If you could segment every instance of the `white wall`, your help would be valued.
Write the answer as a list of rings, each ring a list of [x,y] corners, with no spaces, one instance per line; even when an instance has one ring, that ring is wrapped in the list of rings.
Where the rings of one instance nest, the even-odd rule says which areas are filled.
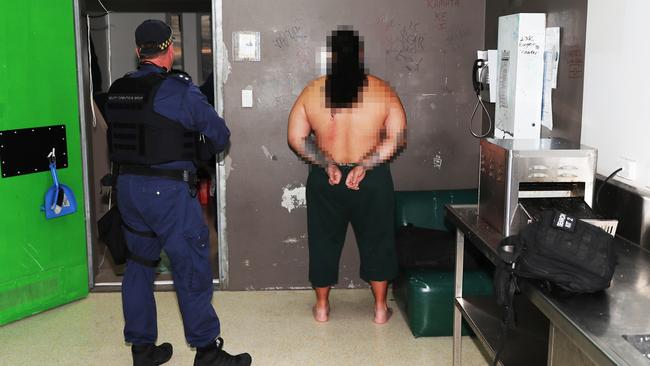
[[[182,13],[182,27],[183,61],[184,71],[188,73],[192,78],[194,83],[199,85],[203,82],[199,78],[199,63],[198,59],[199,51],[198,41],[199,37],[197,33],[198,32],[197,17],[197,13]]]
[[[107,16],[94,18],[90,18],[90,31],[93,43],[95,48],[96,58],[100,68],[102,76],[102,91],[106,91],[109,86],[109,76],[107,72],[108,63],[107,44]],[[93,15],[100,15],[98,12]]]
[[[621,158],[636,160],[636,179],[632,180],[617,178],[623,182],[642,189],[650,189],[650,41],[648,37],[647,18],[650,13],[650,0],[589,0],[588,5],[582,133],[581,143],[598,148],[599,153],[598,172],[606,176],[621,166]]]

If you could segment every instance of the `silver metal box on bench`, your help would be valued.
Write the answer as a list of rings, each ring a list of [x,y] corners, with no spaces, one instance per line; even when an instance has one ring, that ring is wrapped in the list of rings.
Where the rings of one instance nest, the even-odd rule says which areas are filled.
[[[554,139],[483,139],[480,143],[479,217],[505,236],[516,234],[522,226],[530,222],[530,216],[520,201],[525,200],[535,202],[535,199],[556,199],[569,198],[582,201],[591,208],[592,204],[597,158],[597,149],[573,143],[566,140],[553,138]]]

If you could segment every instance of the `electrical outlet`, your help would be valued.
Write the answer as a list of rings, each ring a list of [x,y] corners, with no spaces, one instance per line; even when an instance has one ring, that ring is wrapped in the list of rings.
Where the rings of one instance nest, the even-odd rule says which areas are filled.
[[[619,177],[628,180],[634,181],[637,177],[637,161],[623,157],[618,158],[618,166],[624,169],[620,172],[618,174]]]

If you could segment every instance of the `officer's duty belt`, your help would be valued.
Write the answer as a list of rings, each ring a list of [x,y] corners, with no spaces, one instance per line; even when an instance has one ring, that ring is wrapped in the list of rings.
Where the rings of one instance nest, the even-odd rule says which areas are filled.
[[[159,169],[146,166],[134,165],[120,165],[119,170],[119,174],[126,174],[146,176],[166,178],[169,179],[186,182],[192,187],[196,185],[198,181],[195,172],[187,170]]]

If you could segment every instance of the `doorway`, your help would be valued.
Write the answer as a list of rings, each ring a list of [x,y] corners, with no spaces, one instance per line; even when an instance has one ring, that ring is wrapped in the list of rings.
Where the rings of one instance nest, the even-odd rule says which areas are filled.
[[[85,65],[79,66],[87,70],[80,81],[84,90],[85,118],[81,120],[85,125],[86,162],[88,191],[89,231],[89,285],[96,291],[116,291],[120,288],[125,265],[116,265],[103,242],[98,237],[95,222],[115,203],[110,188],[100,186],[100,179],[111,170],[106,141],[106,124],[103,113],[106,94],[112,82],[137,68],[138,63],[134,50],[134,30],[145,19],[156,19],[164,21],[172,27],[175,39],[175,55],[173,68],[186,72],[197,85],[211,85],[211,103],[215,105],[213,75],[215,54],[213,36],[214,30],[212,4],[210,0],[139,1],[113,0],[78,0],[80,8],[81,44],[86,46],[84,57]],[[225,274],[219,263],[225,260],[225,250],[220,250],[217,228],[219,200],[217,160],[201,163],[198,167],[199,184],[197,197],[203,210],[205,222],[210,230],[210,257],[214,276],[213,283],[218,286]],[[171,289],[173,285],[172,275],[173,267],[163,250],[155,281],[156,288],[162,290]]]

